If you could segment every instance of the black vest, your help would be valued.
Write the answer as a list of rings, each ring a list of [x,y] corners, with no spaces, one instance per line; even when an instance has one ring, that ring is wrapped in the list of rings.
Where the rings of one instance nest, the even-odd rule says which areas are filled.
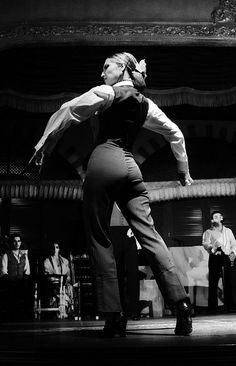
[[[24,253],[20,258],[19,264],[18,262],[14,255],[10,252],[6,255],[8,255],[8,275],[13,279],[22,279],[24,275],[24,270],[26,262],[26,256]]]
[[[100,123],[99,128],[98,143],[102,143],[110,139],[117,141],[123,148],[131,149],[133,143],[135,139],[146,119],[148,111],[148,102],[146,98],[132,86],[115,86],[113,87],[115,94],[114,101],[110,107],[98,116]]]

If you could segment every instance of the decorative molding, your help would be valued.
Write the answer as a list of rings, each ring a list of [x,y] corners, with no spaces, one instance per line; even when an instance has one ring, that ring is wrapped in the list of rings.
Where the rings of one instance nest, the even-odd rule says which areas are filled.
[[[47,22],[43,22],[31,24],[13,24],[0,27],[0,49],[19,46],[23,46],[27,44],[58,44],[69,43],[81,45],[102,45],[106,46],[113,45],[125,45],[129,44],[134,45],[193,45],[232,46],[236,46],[236,27],[235,18],[235,14],[231,13],[229,18],[226,17],[226,9],[224,15],[220,15],[220,10],[215,9],[211,14],[212,22],[202,23],[182,23],[148,22],[144,23],[130,22],[93,22],[81,23],[72,22],[68,23],[64,22],[57,22],[51,23]]]
[[[183,186],[177,181],[155,182],[150,182],[145,184],[147,188],[151,202],[157,202],[171,200],[191,198],[217,197],[230,196],[236,196],[236,178],[222,178],[220,179],[209,179],[195,180],[191,186]]]
[[[44,181],[34,182],[22,180],[16,181],[0,181],[0,197],[3,198],[31,199],[66,200],[82,200],[82,185],[81,181],[70,180],[56,181]]]
[[[154,182],[145,183],[147,188],[151,203],[155,202],[191,198],[213,197],[228,196],[236,196],[236,178],[223,178],[221,179],[211,179],[195,180],[191,186],[182,186],[176,181]],[[0,181],[0,197],[3,198],[39,199],[64,200],[82,200],[82,182],[77,180],[49,181],[29,182],[31,181]]]
[[[231,23],[235,25],[236,21],[236,1],[234,0],[220,0],[218,6],[213,10],[211,14],[211,18],[214,24],[224,24]]]

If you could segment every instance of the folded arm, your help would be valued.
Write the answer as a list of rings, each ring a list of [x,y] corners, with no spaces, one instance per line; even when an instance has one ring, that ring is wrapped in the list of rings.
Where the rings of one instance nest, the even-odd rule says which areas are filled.
[[[211,242],[211,234],[209,230],[206,230],[203,234],[202,240],[202,244],[205,249],[209,254],[213,253],[213,246]]]

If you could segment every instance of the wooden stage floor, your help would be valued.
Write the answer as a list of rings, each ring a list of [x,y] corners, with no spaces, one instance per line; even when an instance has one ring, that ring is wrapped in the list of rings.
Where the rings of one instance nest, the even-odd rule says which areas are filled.
[[[150,365],[174,365],[197,365],[202,366],[211,364],[224,366],[236,364],[236,314],[228,314],[212,316],[194,316],[193,321],[194,332],[189,336],[174,336],[175,317],[169,317],[157,319],[144,319],[128,322],[127,338],[115,338],[109,339],[100,337],[103,326],[103,321],[80,321],[68,320],[47,322],[43,321],[8,323],[4,322],[0,323],[0,365],[62,365],[66,366],[73,365],[113,365],[126,366],[141,365],[145,366]]]

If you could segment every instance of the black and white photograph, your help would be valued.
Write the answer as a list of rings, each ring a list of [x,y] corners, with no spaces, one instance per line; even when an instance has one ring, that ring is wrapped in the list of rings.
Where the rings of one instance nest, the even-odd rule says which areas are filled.
[[[96,364],[120,366],[235,365],[236,353],[236,43],[236,0],[0,0],[0,364],[4,366],[31,365],[64,366]]]

